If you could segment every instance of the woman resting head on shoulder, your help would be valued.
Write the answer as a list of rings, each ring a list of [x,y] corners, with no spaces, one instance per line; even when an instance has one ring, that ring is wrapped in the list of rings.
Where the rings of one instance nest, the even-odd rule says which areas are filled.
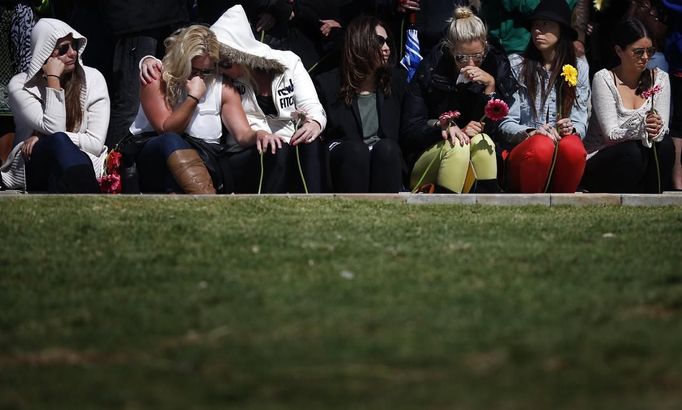
[[[146,141],[137,158],[141,190],[149,192],[182,192],[196,194],[208,194],[217,192],[231,192],[229,185],[232,176],[226,174],[227,167],[220,166],[223,148],[220,142],[222,134],[222,117],[229,132],[240,138],[255,140],[255,133],[246,122],[236,90],[222,82],[222,76],[216,74],[219,55],[219,46],[215,34],[206,26],[194,25],[176,31],[165,40],[166,52],[156,76],[141,85],[140,109],[137,117],[131,128],[131,134],[142,136]]]
[[[667,188],[674,159],[673,143],[668,135],[668,123],[670,112],[670,84],[668,74],[658,68],[648,69],[647,65],[656,52],[652,39],[645,26],[637,18],[631,17],[615,25],[613,49],[621,62],[611,70],[603,69],[596,73],[593,80],[593,109],[585,144],[590,154],[583,181],[588,190],[596,192],[658,192]]]
[[[104,145],[109,119],[109,96],[104,78],[98,71],[81,63],[81,55],[88,41],[77,32],[61,20],[44,18],[36,23],[31,36],[32,57],[28,71],[14,76],[9,85],[9,101],[15,122],[15,146],[8,159],[1,169],[3,184],[9,188],[26,188],[30,191],[85,193],[96,193],[100,192],[96,177],[102,177],[107,149]]]
[[[340,69],[326,73],[316,78],[318,93],[329,119],[325,132],[325,142],[329,155],[332,184],[334,192],[377,193],[393,193],[401,191],[403,162],[399,142],[399,121],[405,86],[405,74],[396,68],[389,29],[379,19],[369,16],[360,16],[351,21],[345,30]]]
[[[556,192],[571,193],[576,191],[584,169],[586,153],[581,138],[585,135],[587,124],[587,103],[590,95],[588,65],[584,58],[576,58],[574,43],[578,33],[571,27],[571,11],[565,0],[542,0],[525,23],[531,34],[531,40],[523,54],[510,56],[512,70],[520,86],[509,114],[500,126],[506,144],[511,150],[508,157],[509,190],[523,193]]]

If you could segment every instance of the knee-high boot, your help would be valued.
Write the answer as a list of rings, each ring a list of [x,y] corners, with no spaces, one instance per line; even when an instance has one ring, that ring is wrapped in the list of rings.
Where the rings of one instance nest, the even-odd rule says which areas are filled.
[[[168,157],[167,162],[168,168],[176,182],[183,191],[188,194],[215,194],[216,192],[209,173],[205,165],[197,152],[193,149],[180,149],[175,151]]]

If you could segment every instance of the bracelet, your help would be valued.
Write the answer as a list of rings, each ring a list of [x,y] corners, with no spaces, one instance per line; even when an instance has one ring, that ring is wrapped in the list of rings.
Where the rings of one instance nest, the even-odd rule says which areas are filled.
[[[53,77],[57,78],[61,80],[61,77],[57,75],[47,74],[46,77]]]
[[[200,99],[190,94],[187,94],[187,97],[190,98],[194,99],[198,104],[200,100],[198,100]]]

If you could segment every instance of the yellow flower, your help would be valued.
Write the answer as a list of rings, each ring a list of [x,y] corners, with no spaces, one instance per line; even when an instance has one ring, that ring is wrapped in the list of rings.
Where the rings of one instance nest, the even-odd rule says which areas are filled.
[[[577,84],[577,78],[578,72],[576,68],[571,65],[567,64],[562,67],[562,70],[561,75],[564,79],[569,85],[570,86],[575,87]]]
[[[593,1],[594,7],[597,11],[601,11],[605,6],[608,2],[604,0],[595,0]]]

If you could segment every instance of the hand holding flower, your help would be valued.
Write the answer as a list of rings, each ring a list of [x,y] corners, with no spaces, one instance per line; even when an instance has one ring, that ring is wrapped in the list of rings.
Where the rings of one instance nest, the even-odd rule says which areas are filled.
[[[464,131],[464,132],[469,138],[473,138],[476,135],[482,133],[485,126],[485,123],[476,121],[471,121],[465,126]]]
[[[653,111],[648,113],[645,122],[645,126],[648,138],[651,140],[657,137],[659,134],[663,125],[662,118],[657,112]]]
[[[443,139],[449,140],[453,147],[458,141],[462,147],[463,145],[469,144],[470,140],[468,136],[455,124],[455,120],[460,117],[460,111],[448,111],[443,113],[439,117],[439,122]]]
[[[556,128],[558,131],[559,136],[562,137],[569,135],[573,133],[573,129],[574,127],[570,118],[563,118],[558,120],[556,124]]]
[[[270,152],[274,155],[277,149],[281,149],[282,145],[285,141],[281,136],[263,131],[258,131],[256,134],[256,145],[257,151],[261,154],[268,151],[270,148]]]

